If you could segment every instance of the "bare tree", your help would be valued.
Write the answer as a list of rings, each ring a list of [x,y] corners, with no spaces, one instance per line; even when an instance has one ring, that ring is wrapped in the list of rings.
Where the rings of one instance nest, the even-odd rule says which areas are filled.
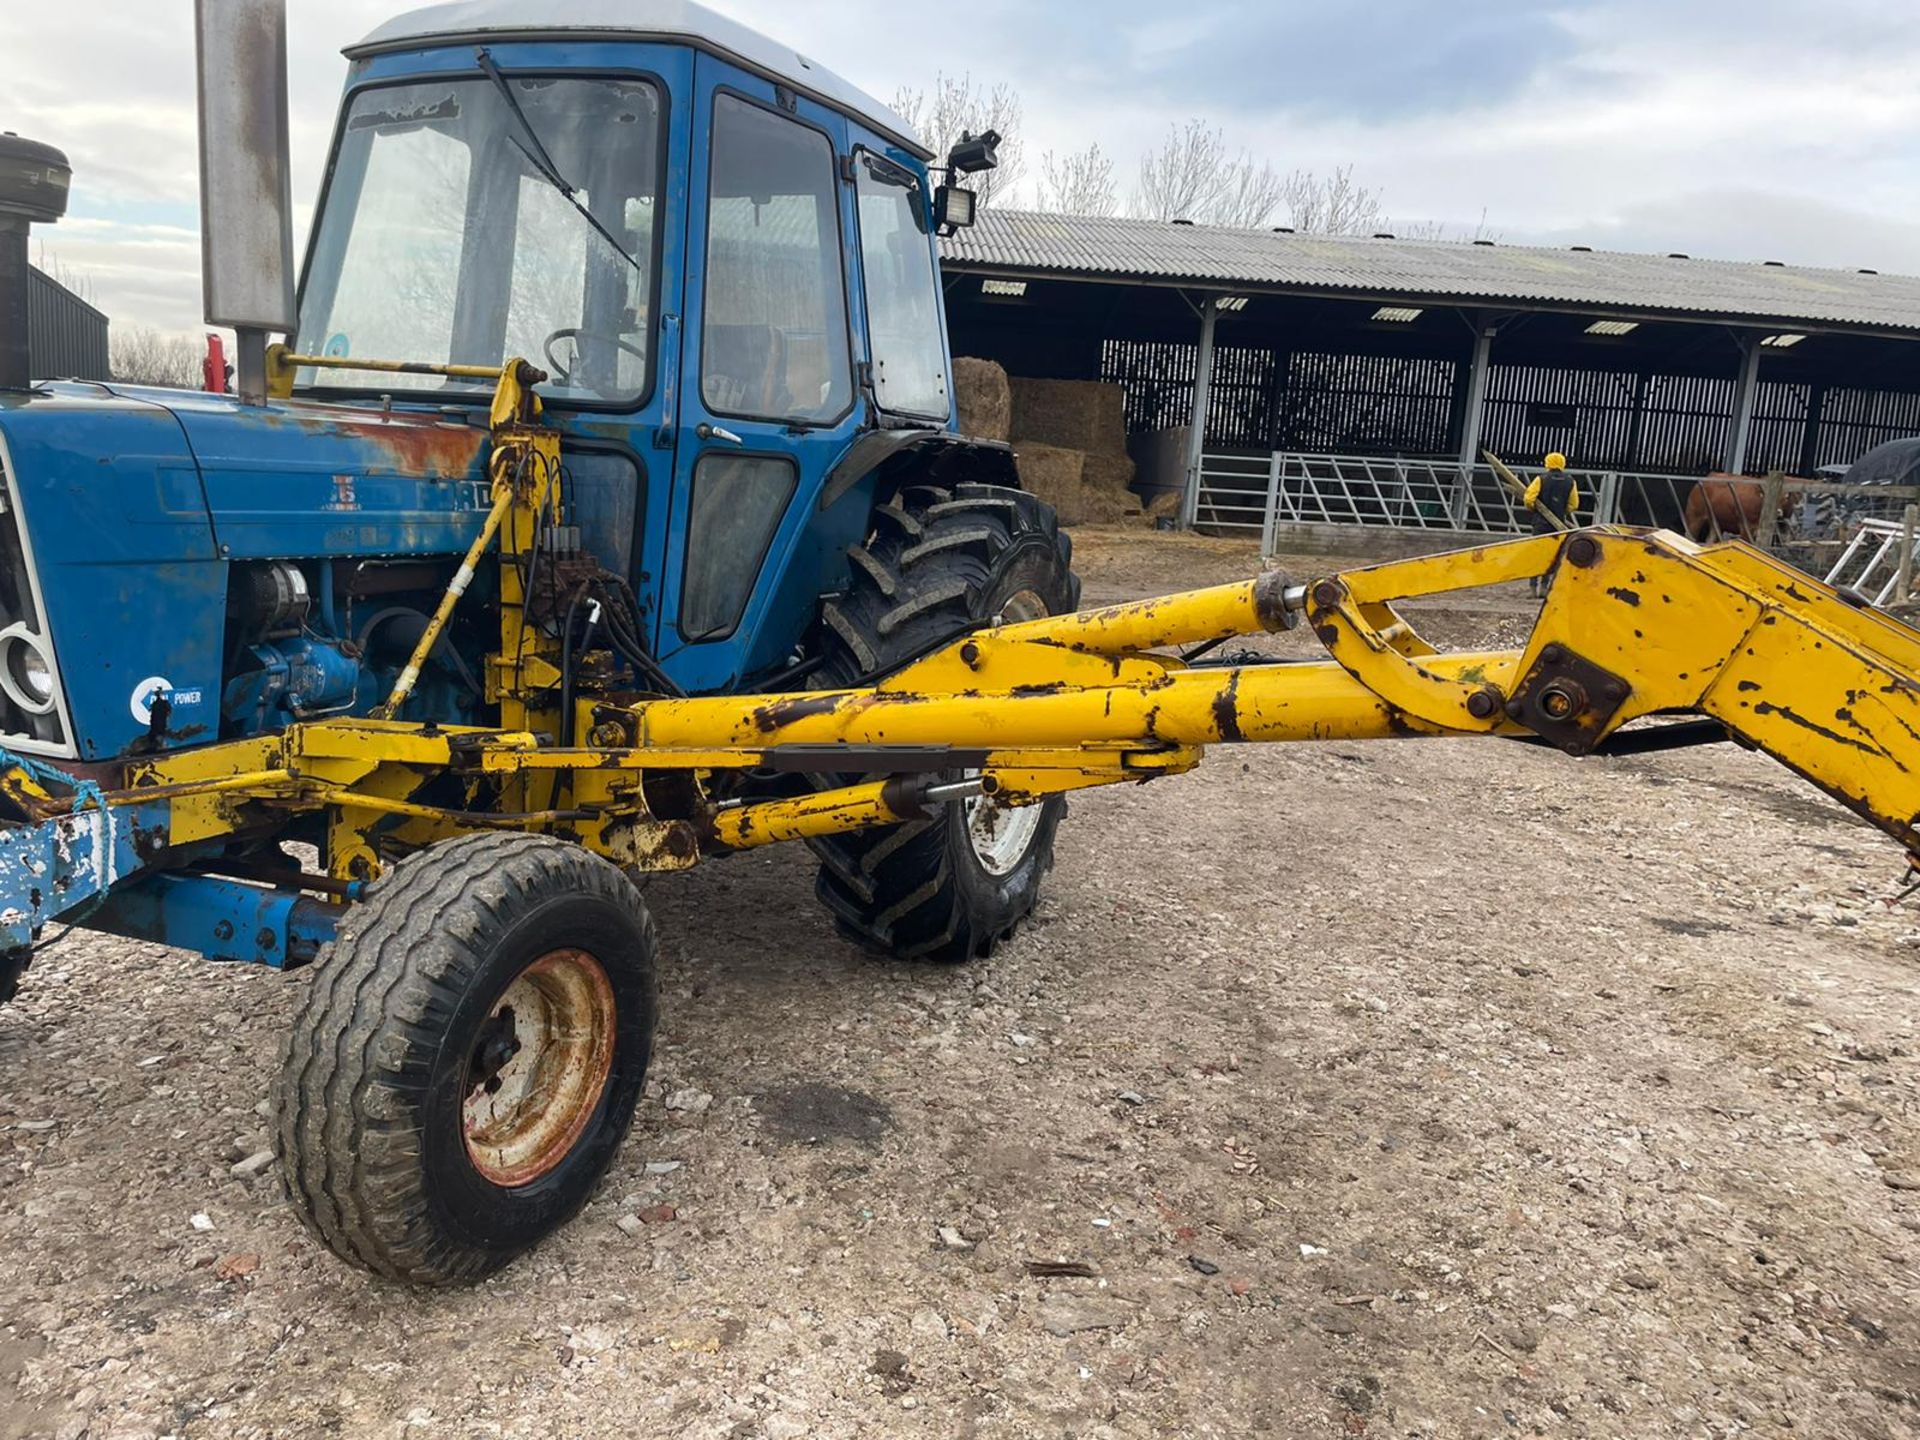
[[[1501,237],[1501,232],[1491,229],[1487,222],[1487,214],[1484,208],[1477,223],[1470,228],[1453,229],[1445,222],[1432,220],[1391,222],[1389,227],[1398,238],[1467,243],[1485,240],[1497,242]]]
[[[1365,235],[1383,231],[1387,224],[1379,190],[1356,182],[1350,165],[1337,168],[1325,177],[1304,169],[1292,171],[1282,183],[1282,198],[1293,229],[1308,233],[1336,235]]]
[[[1269,164],[1244,155],[1222,168],[1207,218],[1211,224],[1248,229],[1263,228],[1269,224],[1285,200],[1285,183]]]
[[[1096,142],[1086,148],[1057,158],[1050,150],[1042,156],[1036,208],[1043,211],[1086,216],[1112,216],[1118,207],[1113,163]]]
[[[1208,220],[1226,160],[1223,132],[1196,118],[1171,129],[1162,144],[1142,158],[1131,207],[1134,214],[1148,219],[1204,221]]]
[[[72,293],[90,304],[94,303],[94,286],[91,274],[67,264],[56,254],[48,252],[43,242],[36,240],[33,267]]]
[[[937,73],[931,93],[903,86],[896,93],[891,106],[942,161],[963,135],[979,136],[990,130],[999,133],[998,168],[966,177],[966,186],[974,191],[982,207],[1006,196],[1024,173],[1022,131],[1023,111],[1019,97],[1005,82],[988,87],[975,85],[969,73],[954,77]]]
[[[1160,146],[1143,157],[1132,203],[1133,213],[1150,219],[1179,220],[1238,228],[1257,228],[1268,224],[1285,199],[1284,183],[1269,164],[1243,151],[1236,156],[1228,150],[1223,131],[1197,118],[1172,128]]]
[[[147,327],[117,326],[111,330],[110,361],[113,379],[125,383],[180,389],[201,389],[204,383],[204,344],[193,336],[163,333]]]

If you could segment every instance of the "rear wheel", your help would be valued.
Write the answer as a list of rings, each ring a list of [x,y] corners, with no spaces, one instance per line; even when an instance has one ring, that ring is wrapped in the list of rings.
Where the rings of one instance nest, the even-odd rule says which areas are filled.
[[[12,1000],[18,992],[20,982],[28,967],[32,953],[30,948],[0,951],[0,1005]]]
[[[896,668],[983,621],[1006,623],[1074,610],[1080,585],[1071,572],[1071,543],[1046,505],[1024,492],[980,484],[952,488],[910,487],[876,512],[874,534],[852,552],[850,590],[826,609],[828,658],[818,677],[825,686],[849,686]],[[1009,807],[983,796],[951,806],[932,819],[812,841],[821,863],[816,890],[844,935],[896,957],[955,962],[985,955],[1030,914],[1052,860],[1054,837],[1066,803],[1058,797],[1033,806]]]
[[[340,1257],[384,1276],[426,1285],[473,1281],[499,1268],[566,1222],[589,1197],[628,1129],[646,1072],[656,1011],[653,925],[632,884],[615,867],[573,845],[540,836],[487,834],[439,844],[399,862],[346,918],[322,957],[289,1036],[280,1082],[278,1147],[290,1196],[311,1231]]]

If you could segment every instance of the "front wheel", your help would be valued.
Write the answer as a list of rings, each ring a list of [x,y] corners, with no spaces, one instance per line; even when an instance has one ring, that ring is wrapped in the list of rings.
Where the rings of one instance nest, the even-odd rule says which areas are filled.
[[[656,1013],[654,928],[635,888],[615,867],[571,844],[538,836],[478,834],[431,847],[397,863],[345,919],[318,964],[287,1041],[280,1082],[278,1148],[290,1197],[312,1233],[340,1257],[386,1277],[422,1284],[469,1283],[503,1266],[566,1222],[585,1202],[624,1138],[645,1079]]]
[[[964,483],[952,490],[913,486],[878,510],[869,540],[852,551],[851,586],[825,613],[829,652],[819,682],[832,687],[865,683],[984,622],[1009,623],[1069,612],[1078,606],[1079,583],[1071,570],[1071,543],[1048,506],[1022,491]],[[832,836],[810,842],[821,863],[815,890],[844,934],[870,948],[901,958],[956,962],[986,955],[1031,913],[1053,859],[1054,836],[1066,808],[1064,798],[1013,808],[985,796],[951,806],[934,819]]]

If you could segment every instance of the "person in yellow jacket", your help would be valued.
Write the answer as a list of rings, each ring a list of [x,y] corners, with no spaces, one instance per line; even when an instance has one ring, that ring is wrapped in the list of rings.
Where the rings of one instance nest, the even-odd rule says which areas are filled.
[[[1536,534],[1551,534],[1573,525],[1575,513],[1580,506],[1580,492],[1572,476],[1567,471],[1565,454],[1555,452],[1545,455],[1542,474],[1531,481],[1523,495]],[[1530,581],[1530,594],[1542,595],[1553,577],[1550,570],[1547,575]]]

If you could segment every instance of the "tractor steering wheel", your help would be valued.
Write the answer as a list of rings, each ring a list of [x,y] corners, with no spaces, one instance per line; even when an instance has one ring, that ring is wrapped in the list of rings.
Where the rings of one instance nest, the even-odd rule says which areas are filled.
[[[570,368],[559,363],[554,352],[554,346],[561,340],[571,338],[575,341],[573,358],[577,364],[579,352],[579,340],[585,336],[608,343],[643,362],[649,358],[644,349],[617,334],[581,327],[562,327],[552,332],[543,343],[543,352],[550,372],[561,386],[572,388],[573,380]]]

